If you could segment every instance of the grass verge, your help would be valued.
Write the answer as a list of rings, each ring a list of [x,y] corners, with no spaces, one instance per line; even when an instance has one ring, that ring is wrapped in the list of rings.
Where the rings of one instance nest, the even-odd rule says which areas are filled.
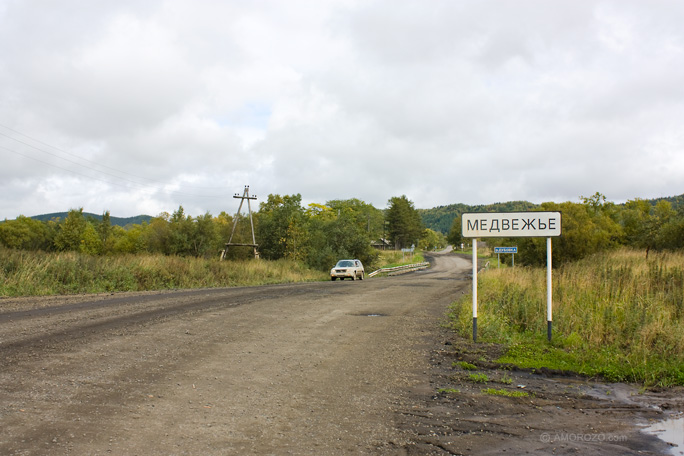
[[[647,260],[642,252],[621,250],[596,255],[554,271],[553,282],[554,321],[552,342],[546,340],[546,289],[544,269],[516,267],[490,270],[478,276],[478,341],[504,344],[507,352],[498,361],[533,369],[542,368],[572,371],[589,376],[598,376],[610,381],[627,381],[652,386],[684,385],[684,253],[651,254]],[[464,337],[470,337],[472,329],[472,296],[465,295],[450,307],[449,316],[452,327]]]
[[[237,261],[222,261],[159,255],[148,255],[94,256],[72,252],[58,253],[28,252],[0,248],[0,296],[8,297],[130,291],[263,285],[264,284],[323,280],[327,279],[327,274],[309,269],[299,263],[285,260],[273,261],[259,260]]]
[[[376,269],[383,268],[387,268],[410,264],[420,263],[425,261],[422,252],[416,250],[413,254],[403,253],[400,251],[380,251],[376,267],[375,263],[372,267]]]

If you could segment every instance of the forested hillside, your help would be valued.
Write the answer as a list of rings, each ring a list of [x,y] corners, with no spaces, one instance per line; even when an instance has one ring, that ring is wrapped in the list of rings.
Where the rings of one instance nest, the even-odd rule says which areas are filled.
[[[144,223],[149,223],[153,217],[146,215],[139,215],[137,216],[124,218],[120,217],[110,216],[110,221],[111,225],[116,226],[125,227],[129,225],[138,225]],[[30,217],[32,219],[44,222],[66,219],[69,213],[67,212],[60,212],[56,213],[44,214]],[[85,212],[83,212],[83,216],[87,219],[92,219],[98,221],[102,221],[103,215]]]
[[[455,204],[444,206],[440,206],[430,209],[418,209],[425,227],[444,234],[449,233],[454,219],[463,213],[468,212],[504,212],[527,211],[536,209],[540,206],[526,201],[512,201],[510,202],[489,204],[487,205],[477,205]]]
[[[669,202],[671,205],[673,210],[677,211],[684,208],[684,194],[681,195],[648,200],[651,206],[656,206],[659,201],[663,200]]]
[[[678,251],[684,249],[684,206],[674,207],[671,201],[681,201],[676,198],[653,200],[635,199],[619,205],[606,200],[605,196],[598,192],[590,197],[580,197],[581,202],[543,203],[539,206],[540,210],[562,212],[562,235],[553,241],[553,265],[557,266],[578,260],[595,253],[616,249],[623,246],[643,250],[646,256],[652,251]],[[488,238],[487,243],[493,245],[509,245],[518,247],[518,255],[515,264],[542,265],[546,263],[546,242],[544,238]],[[470,240],[462,238],[460,214],[453,222],[447,239],[453,246]]]
[[[511,212],[536,210],[540,208],[540,205],[524,201],[513,201],[509,202],[489,204],[485,205],[468,205],[460,203],[443,206],[439,206],[429,209],[417,209],[426,228],[445,234],[448,234],[455,218],[466,212]],[[657,205],[659,201],[664,201],[669,202],[673,211],[678,211],[684,207],[684,193],[683,195],[646,200],[653,208]],[[627,203],[616,205],[623,208]]]

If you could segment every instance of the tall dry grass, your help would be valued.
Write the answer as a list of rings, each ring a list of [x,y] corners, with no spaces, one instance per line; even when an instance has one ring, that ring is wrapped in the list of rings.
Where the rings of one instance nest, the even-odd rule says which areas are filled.
[[[566,342],[565,351],[577,353],[583,363],[591,363],[593,359],[606,365],[612,372],[620,372],[618,377],[652,384],[675,383],[684,384],[684,253],[652,253],[647,260],[644,253],[625,249],[613,252],[598,254],[553,271],[553,319],[554,337]],[[521,335],[546,334],[546,280],[545,269],[516,267],[490,270],[478,277],[478,332],[484,337],[507,343],[519,341]],[[470,302],[467,297],[454,305],[452,316],[458,328],[466,334],[471,325]]]
[[[425,262],[422,251],[416,249],[413,253],[405,252],[398,250],[386,250],[378,252],[378,260],[374,263],[377,263],[378,267],[392,267],[407,264]],[[371,272],[370,270],[365,272]]]
[[[72,252],[56,253],[29,252],[5,249],[0,249],[0,296],[18,296],[154,290],[184,288],[242,286],[289,282],[322,280],[327,278],[326,274],[311,270],[298,263],[285,260],[275,261],[256,260],[248,261],[223,261],[147,254],[104,257],[86,255]]]

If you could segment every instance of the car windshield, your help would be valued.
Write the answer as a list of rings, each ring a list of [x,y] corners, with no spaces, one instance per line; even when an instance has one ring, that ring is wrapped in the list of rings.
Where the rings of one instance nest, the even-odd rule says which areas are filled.
[[[346,260],[342,260],[337,263],[336,267],[353,267],[354,265],[352,261]]]

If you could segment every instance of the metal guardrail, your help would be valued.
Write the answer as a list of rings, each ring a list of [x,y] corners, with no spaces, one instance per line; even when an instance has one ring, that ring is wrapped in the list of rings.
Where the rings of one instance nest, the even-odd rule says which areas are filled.
[[[422,263],[404,265],[388,268],[381,268],[368,274],[368,277],[373,277],[379,274],[387,274],[388,276],[397,275],[405,273],[419,270],[427,268],[430,265],[427,261]]]

